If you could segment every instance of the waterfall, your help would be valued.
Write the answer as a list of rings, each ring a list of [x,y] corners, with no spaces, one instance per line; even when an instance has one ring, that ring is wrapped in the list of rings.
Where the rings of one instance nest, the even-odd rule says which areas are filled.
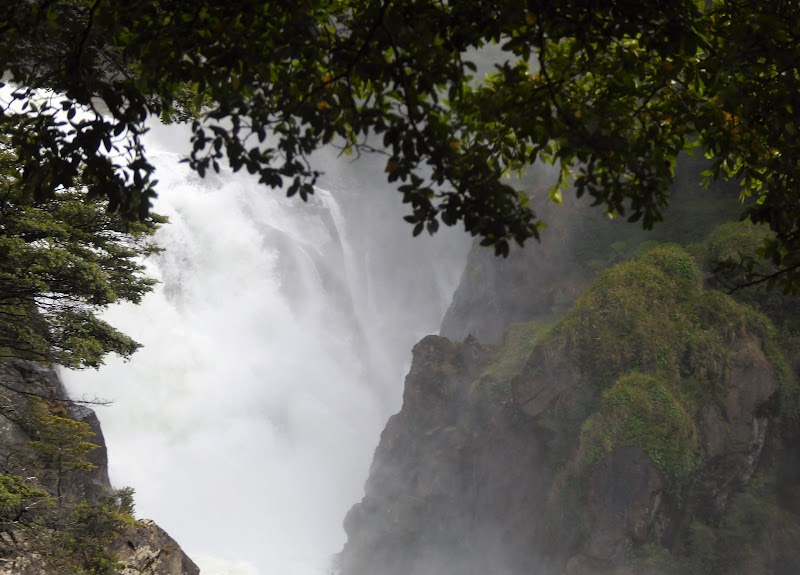
[[[331,557],[345,541],[341,522],[348,507],[360,499],[371,456],[386,418],[399,407],[403,376],[414,341],[426,333],[436,332],[460,273],[469,242],[462,232],[450,230],[433,238],[411,238],[396,194],[364,174],[365,168],[383,176],[379,167],[347,164],[324,152],[316,158],[328,175],[313,199],[306,204],[259,185],[246,175],[224,173],[201,180],[180,161],[182,150],[172,143],[186,136],[179,129],[158,129],[146,144],[157,169],[160,195],[154,210],[171,218],[155,238],[166,251],[147,260],[151,274],[162,283],[139,306],[121,305],[109,309],[104,318],[145,346],[127,363],[111,357],[100,370],[64,373],[73,396],[106,398],[114,403],[97,409],[108,443],[112,483],[136,488],[137,515],[152,518],[170,533],[201,566],[205,575],[319,575],[327,570]]]

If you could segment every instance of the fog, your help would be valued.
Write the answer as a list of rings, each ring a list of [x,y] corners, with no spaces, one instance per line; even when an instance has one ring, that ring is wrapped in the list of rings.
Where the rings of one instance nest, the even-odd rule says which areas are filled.
[[[136,488],[137,516],[152,518],[171,534],[208,575],[300,575],[324,573],[345,539],[341,523],[347,509],[361,497],[371,456],[387,417],[398,409],[412,344],[424,334],[436,332],[458,281],[470,243],[462,230],[445,230],[434,237],[412,238],[400,197],[384,185],[380,159],[350,162],[324,151],[314,159],[326,173],[314,198],[306,204],[259,185],[249,176],[226,172],[201,180],[179,161],[187,150],[185,129],[158,127],[145,142],[157,169],[159,196],[154,210],[171,218],[155,237],[165,252],[146,261],[151,274],[162,283],[139,306],[118,305],[103,317],[145,346],[127,363],[111,357],[101,370],[64,373],[73,397],[99,397],[114,403],[97,409],[108,444],[112,484]]]

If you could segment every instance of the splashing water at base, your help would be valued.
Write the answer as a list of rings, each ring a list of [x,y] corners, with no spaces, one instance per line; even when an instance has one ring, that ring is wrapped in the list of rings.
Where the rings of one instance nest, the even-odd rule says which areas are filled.
[[[163,282],[137,306],[115,306],[103,317],[144,345],[128,364],[112,357],[98,372],[68,372],[64,376],[74,397],[95,396],[114,401],[112,406],[97,408],[108,443],[112,483],[136,488],[137,515],[153,518],[197,560],[206,575],[321,575],[345,540],[341,522],[348,508],[360,498],[371,456],[386,418],[399,404],[403,371],[413,342],[424,333],[435,332],[459,275],[468,242],[459,236],[410,240],[397,208],[386,223],[386,196],[355,187],[365,185],[351,167],[336,168],[329,182],[345,192],[343,197],[322,190],[306,205],[232,173],[200,180],[155,140],[147,148],[156,165],[161,195],[155,209],[171,219],[156,235],[165,252],[148,261],[153,276]],[[396,268],[411,260],[415,271]]]

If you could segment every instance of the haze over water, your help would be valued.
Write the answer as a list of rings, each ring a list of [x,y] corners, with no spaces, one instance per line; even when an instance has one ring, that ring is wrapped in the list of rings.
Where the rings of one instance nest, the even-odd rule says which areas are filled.
[[[307,204],[261,186],[245,175],[226,173],[201,180],[179,161],[183,150],[173,142],[188,140],[182,130],[159,128],[146,145],[157,167],[160,195],[155,210],[171,218],[155,237],[165,251],[147,262],[152,274],[162,283],[139,306],[121,305],[108,310],[106,319],[145,346],[127,364],[111,356],[100,371],[69,372],[64,375],[73,397],[96,396],[114,403],[97,409],[108,442],[112,484],[136,488],[137,516],[151,518],[169,532],[207,575],[317,575],[325,572],[345,539],[341,523],[348,508],[361,498],[372,453],[387,417],[399,408],[403,378],[414,342],[427,333],[436,333],[462,269],[470,240],[459,230],[446,230],[433,238],[412,238],[398,194],[383,188],[380,161],[348,164],[327,153],[317,160],[327,175],[315,198]]]

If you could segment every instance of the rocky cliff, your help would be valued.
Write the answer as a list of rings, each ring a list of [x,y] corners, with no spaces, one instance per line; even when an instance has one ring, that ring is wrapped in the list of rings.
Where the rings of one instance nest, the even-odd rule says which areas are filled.
[[[48,367],[33,361],[8,360],[0,364],[0,575],[50,575],[65,573],[90,573],[96,575],[199,575],[199,570],[171,537],[152,522],[133,518],[132,492],[126,489],[115,491],[109,482],[106,449],[99,423],[92,410],[69,399],[56,373]]]
[[[800,478],[798,362],[795,299],[761,291],[735,299],[714,288],[724,281],[712,273],[710,259],[739,254],[730,246],[743,246],[760,232],[740,226],[719,231],[709,242],[684,249],[676,245],[661,245],[601,272],[565,315],[527,306],[527,322],[508,327],[500,344],[489,345],[468,336],[461,344],[436,335],[423,339],[414,349],[401,411],[389,420],[375,454],[363,500],[352,508],[345,521],[348,540],[338,559],[341,575],[527,575],[720,574],[736,573],[786,575],[800,572]],[[473,314],[475,325],[496,325]],[[462,291],[462,302],[473,296]]]

